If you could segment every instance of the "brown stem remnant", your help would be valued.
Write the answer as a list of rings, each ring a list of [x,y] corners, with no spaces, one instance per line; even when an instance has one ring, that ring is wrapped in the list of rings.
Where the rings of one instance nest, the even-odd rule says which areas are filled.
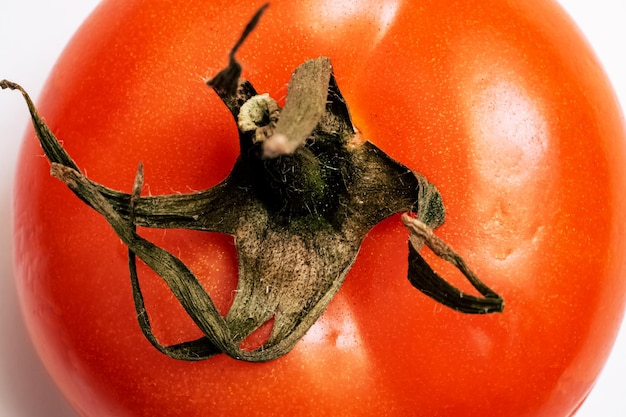
[[[224,353],[236,359],[257,362],[272,360],[286,354],[314,323],[339,289],[356,257],[363,238],[379,222],[395,213],[410,212],[415,216],[403,215],[402,220],[410,232],[408,277],[411,284],[439,302],[459,311],[478,314],[503,311],[503,299],[477,279],[462,259],[433,234],[433,229],[443,224],[445,213],[440,193],[425,177],[396,162],[370,142],[360,139],[352,124],[347,106],[339,90],[328,57],[307,61],[295,70],[290,82],[285,107],[281,109],[268,95],[258,95],[251,83],[240,78],[241,70],[234,54],[258,22],[265,5],[253,18],[231,52],[228,67],[207,83],[228,107],[239,127],[240,155],[228,177],[215,187],[197,193],[141,197],[144,175],[142,165],[138,170],[131,195],[116,191],[88,179],[82,173],[38,114],[28,94],[18,85],[5,80],[0,82],[1,87],[20,91],[27,102],[39,140],[51,164],[51,174],[64,182],[82,200],[103,216],[128,248],[131,284],[139,325],[144,335],[157,349],[173,358],[194,361]],[[226,233],[234,236],[239,260],[239,280],[235,298],[226,316],[221,316],[210,297],[188,267],[174,255],[141,237],[137,232],[137,226],[157,228],[182,228]],[[137,275],[136,260],[137,256],[163,279],[204,335],[199,339],[171,346],[162,345],[153,334]],[[462,272],[483,297],[464,294],[435,273],[418,253],[424,243],[438,255],[452,263]],[[258,349],[247,351],[240,347],[242,341],[255,330],[272,318],[273,326],[269,339]]]

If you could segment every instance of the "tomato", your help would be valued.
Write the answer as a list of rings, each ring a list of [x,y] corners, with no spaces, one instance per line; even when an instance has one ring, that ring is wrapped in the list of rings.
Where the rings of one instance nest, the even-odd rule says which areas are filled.
[[[597,62],[565,14],[552,1],[483,1],[479,5],[450,1],[274,2],[239,52],[245,75],[260,90],[280,99],[292,70],[309,58],[328,56],[359,133],[399,162],[424,174],[441,192],[448,212],[445,224],[437,231],[507,303],[503,314],[470,316],[449,310],[412,288],[407,281],[406,231],[396,215],[371,230],[345,282],[322,317],[288,355],[263,364],[244,363],[222,355],[200,362],[177,361],[159,353],[145,340],[137,324],[128,274],[127,250],[105,221],[49,174],[49,167],[33,134],[27,135],[20,155],[15,196],[15,262],[22,307],[37,350],[60,388],[83,416],[308,415],[538,415],[571,415],[588,393],[609,352],[624,309],[626,284],[624,276],[625,149],[623,122],[614,95]],[[73,39],[56,66],[39,101],[39,111],[80,167],[95,181],[129,193],[139,161],[146,167],[146,188],[152,195],[181,193],[213,187],[228,175],[238,155],[237,130],[226,108],[203,81],[224,67],[229,50],[258,4],[230,1],[205,4],[110,0],[102,3]],[[199,277],[222,311],[228,307],[237,277],[237,261],[232,238],[220,234],[167,229],[141,231],[146,237],[176,253]],[[155,334],[166,343],[196,339],[198,330],[159,278],[140,267],[140,276]],[[429,261],[449,277],[456,272],[430,255]]]

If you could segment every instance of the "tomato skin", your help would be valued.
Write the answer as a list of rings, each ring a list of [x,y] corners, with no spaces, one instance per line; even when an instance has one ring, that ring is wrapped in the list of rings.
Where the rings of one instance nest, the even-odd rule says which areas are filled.
[[[565,16],[553,3],[541,1],[506,3],[494,1],[460,5],[452,2],[382,2],[379,10],[366,4],[323,13],[320,2],[276,2],[239,54],[248,78],[261,90],[282,91],[292,69],[308,57],[330,55],[341,87],[361,133],[395,158],[421,172],[441,189],[449,216],[439,234],[464,256],[483,280],[503,295],[507,303],[504,315],[472,317],[446,310],[411,288],[406,281],[406,234],[397,218],[384,222],[371,233],[348,280],[318,326],[288,356],[267,364],[251,365],[221,357],[194,364],[173,361],[159,354],[143,339],[136,324],[129,286],[125,249],[105,223],[48,174],[48,167],[33,137],[27,137],[20,160],[16,197],[16,261],[20,292],[31,333],[46,365],[73,404],[84,416],[195,415],[277,415],[373,415],[412,415],[418,410],[421,415],[569,415],[587,393],[608,353],[624,307],[624,163],[624,127],[615,99],[601,70]],[[56,67],[39,102],[40,111],[89,177],[114,188],[129,190],[138,161],[145,163],[148,189],[154,194],[209,188],[228,174],[237,152],[236,131],[230,116],[202,81],[224,65],[227,52],[256,5],[215,2],[210,6],[105,1],[77,34]],[[237,269],[231,240],[210,234],[152,231],[145,234],[178,251],[206,282],[225,281],[219,298],[225,309]],[[180,314],[167,291],[144,269],[150,310],[160,337],[173,342],[193,338],[193,326]],[[386,25],[374,16],[392,16]]]

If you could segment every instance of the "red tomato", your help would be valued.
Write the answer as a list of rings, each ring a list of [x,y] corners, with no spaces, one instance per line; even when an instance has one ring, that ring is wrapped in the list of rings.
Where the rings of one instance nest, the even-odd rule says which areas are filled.
[[[288,355],[264,364],[245,363],[223,356],[191,363],[171,359],[156,351],[140,333],[133,306],[125,247],[102,218],[49,175],[49,167],[33,134],[28,134],[20,156],[15,199],[15,257],[21,301],[35,345],[51,374],[79,413],[87,417],[288,415],[571,416],[589,391],[610,350],[624,307],[626,294],[624,220],[626,209],[626,156],[624,127],[615,98],[597,62],[564,12],[550,0],[460,2],[445,0],[275,1],[239,52],[245,75],[262,92],[281,97],[292,70],[307,59],[327,55],[360,133],[400,162],[426,175],[441,190],[449,216],[437,233],[466,258],[478,275],[507,300],[503,314],[471,317],[443,307],[410,286],[406,278],[406,231],[397,216],[383,222],[369,234],[345,283],[324,314]],[[42,115],[81,168],[95,181],[129,192],[139,160],[146,166],[146,190],[155,195],[211,188],[228,174],[238,154],[237,130],[226,108],[203,81],[224,67],[229,50],[258,4],[241,1],[185,2],[106,0],[85,23],[59,60],[37,105]],[[141,233],[180,256],[202,280],[222,311],[228,306],[236,281],[237,263],[232,238],[218,234],[175,230],[148,230]],[[198,331],[162,282],[145,267],[139,273],[155,333],[163,342],[174,343],[197,338]],[[428,260],[449,277],[455,272],[431,256]]]

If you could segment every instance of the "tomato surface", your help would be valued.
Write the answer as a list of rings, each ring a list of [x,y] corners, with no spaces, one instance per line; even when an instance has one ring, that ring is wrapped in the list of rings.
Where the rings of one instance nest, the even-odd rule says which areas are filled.
[[[447,222],[437,231],[506,302],[504,313],[473,317],[447,309],[416,290],[407,282],[407,232],[396,215],[380,224],[367,236],[348,278],[321,318],[287,356],[262,364],[243,363],[222,355],[200,362],[183,362],[162,355],[144,338],[137,323],[128,274],[127,249],[103,219],[52,177],[34,134],[28,133],[20,155],[15,196],[15,263],[21,302],[36,348],[56,382],[79,413],[86,417],[187,416],[409,416],[569,416],[588,393],[608,354],[623,313],[626,295],[624,216],[626,212],[626,155],[624,125],[614,94],[594,56],[565,13],[552,1],[354,0],[274,1],[238,54],[246,77],[260,90],[281,99],[292,71],[308,58],[330,56],[339,85],[361,134],[396,160],[423,174],[439,188],[447,208]],[[204,81],[225,66],[230,49],[260,2],[232,1],[188,2],[105,0],[82,26],[59,60],[38,103],[39,111],[79,166],[95,181],[128,193],[140,160],[146,168],[146,191],[155,195],[206,189],[220,182],[230,171],[238,154],[237,129],[227,109]],[[142,229],[141,234],[176,253],[198,275],[222,312],[228,308],[237,280],[237,259],[232,238],[217,233]],[[161,280],[145,267],[138,270],[155,333],[162,342],[175,343],[198,338],[198,331]],[[449,278],[457,273],[432,255],[426,259]]]

